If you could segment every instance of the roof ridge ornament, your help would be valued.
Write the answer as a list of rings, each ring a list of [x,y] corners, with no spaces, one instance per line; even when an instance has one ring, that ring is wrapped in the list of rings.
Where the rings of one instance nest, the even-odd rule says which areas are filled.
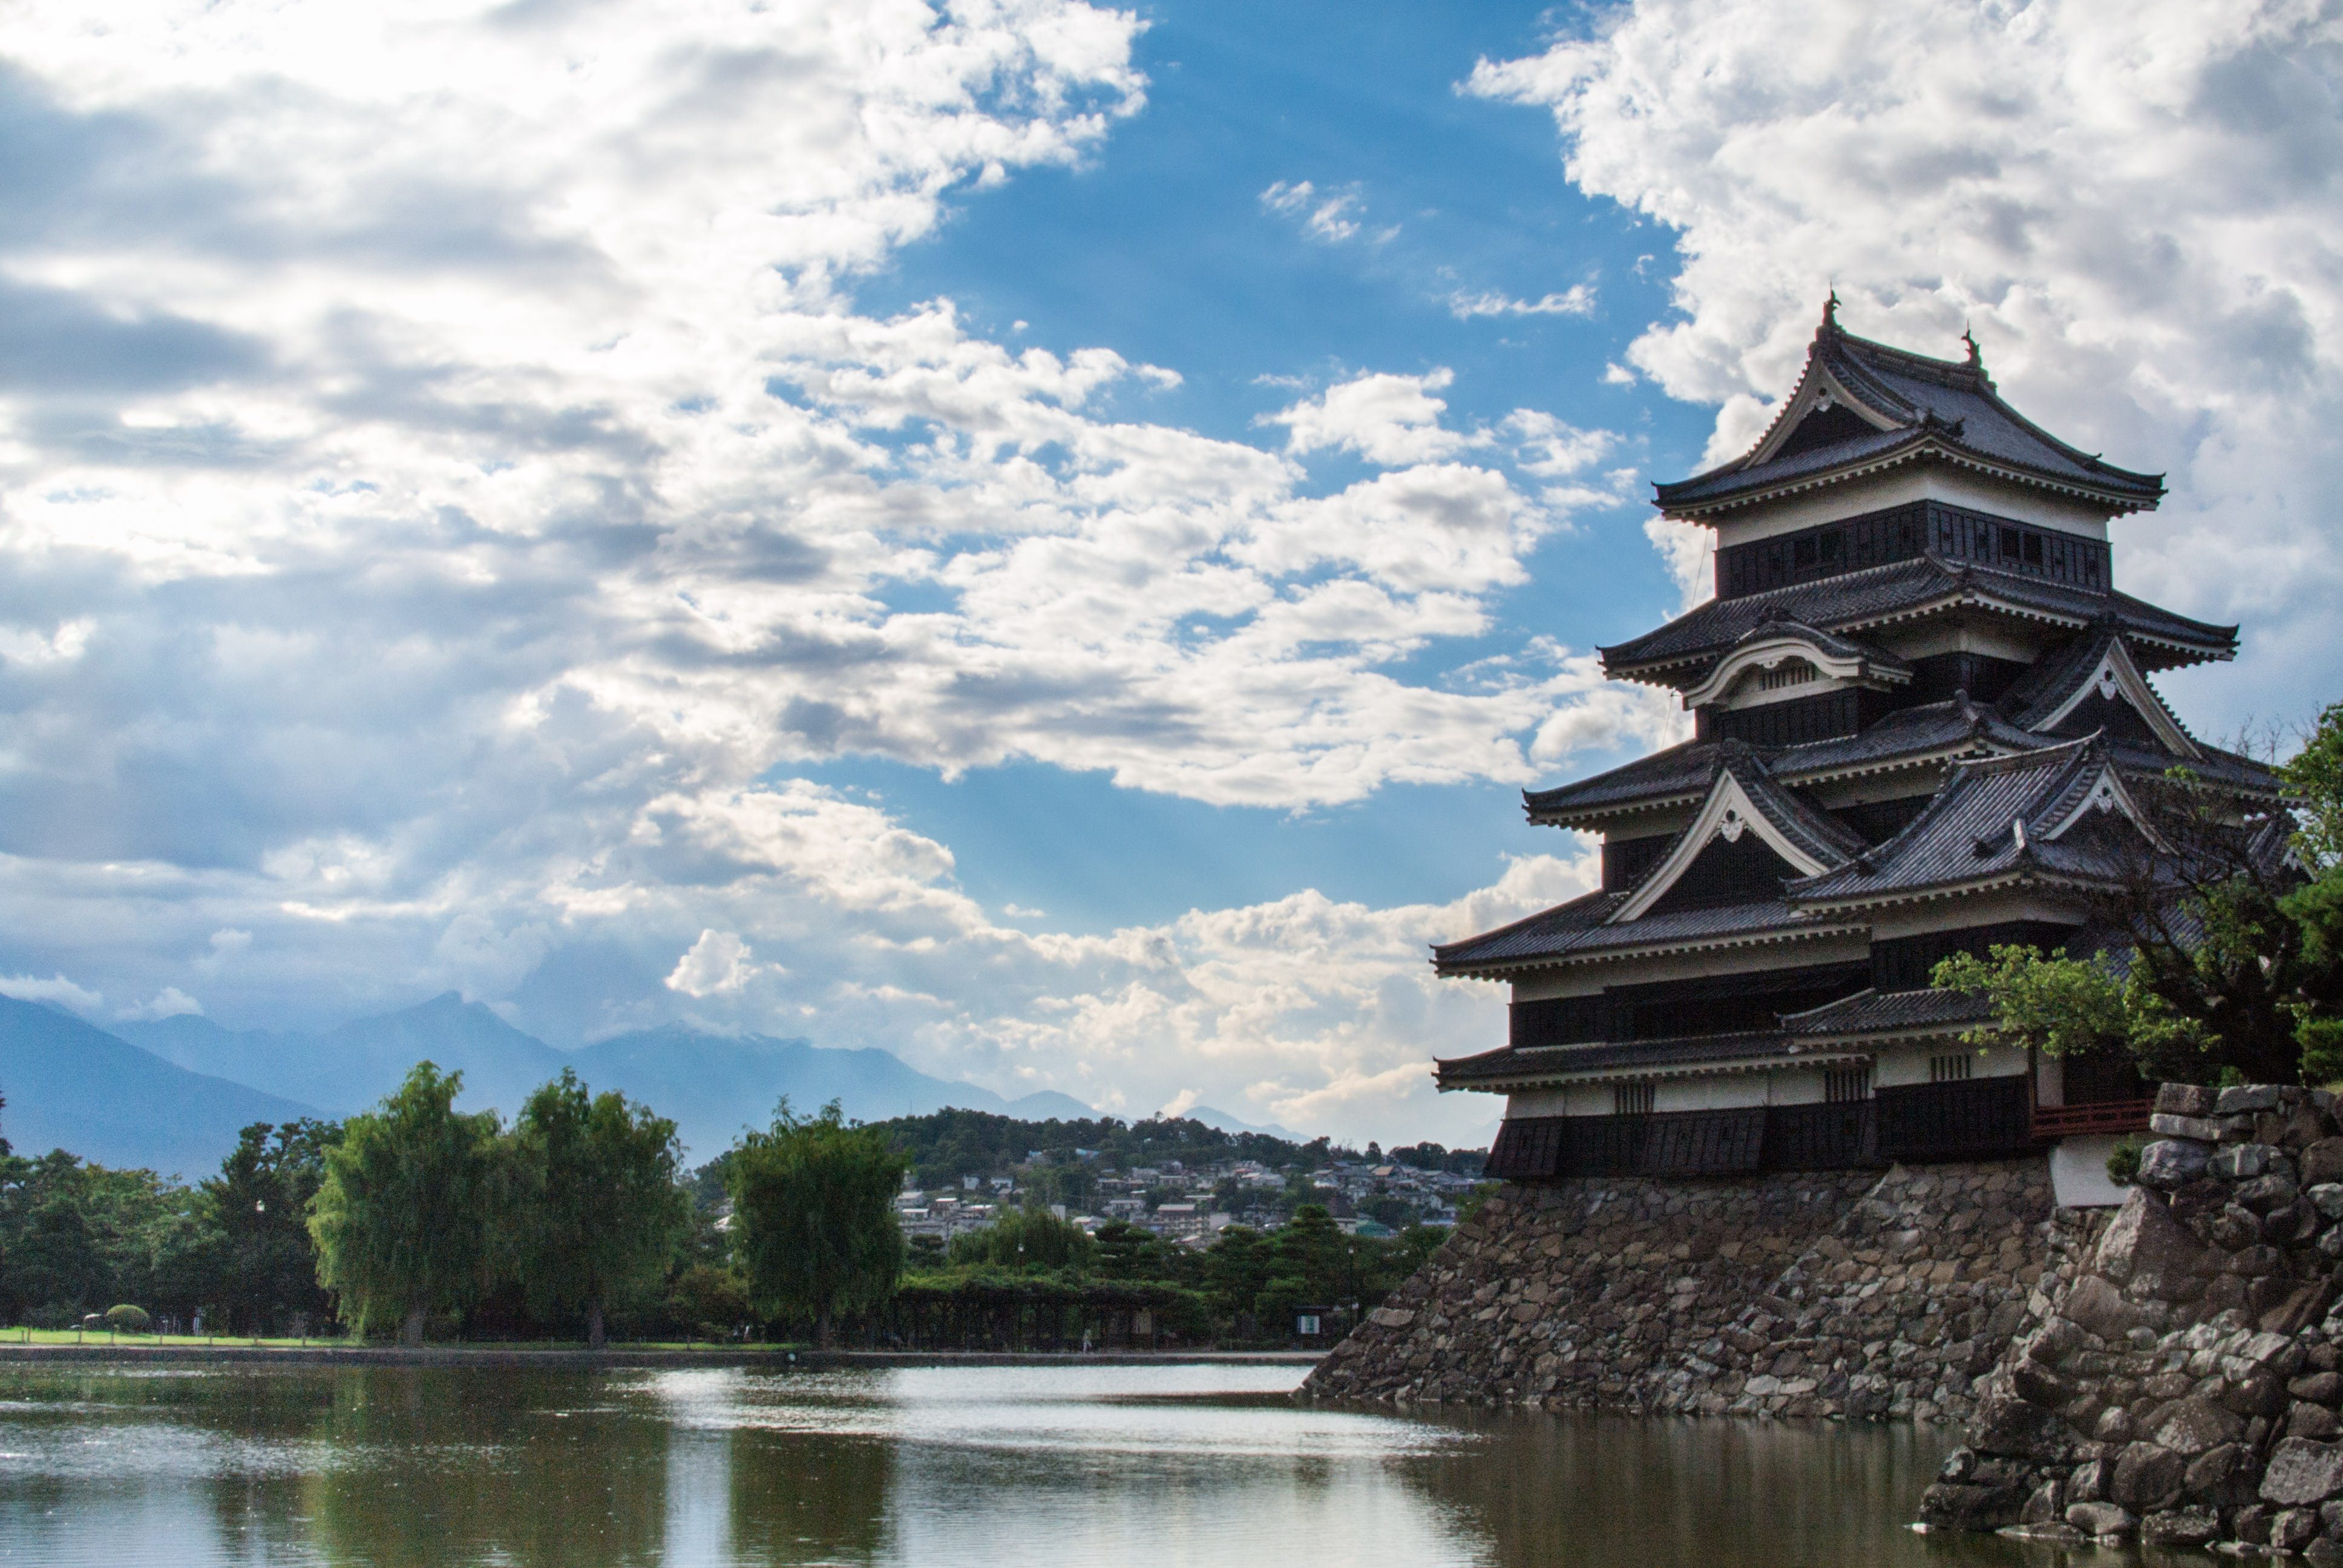
[[[1840,302],[1834,285],[1829,289],[1824,309],[1821,326],[1818,336],[1833,333],[1841,330],[1836,320],[1836,312]]]

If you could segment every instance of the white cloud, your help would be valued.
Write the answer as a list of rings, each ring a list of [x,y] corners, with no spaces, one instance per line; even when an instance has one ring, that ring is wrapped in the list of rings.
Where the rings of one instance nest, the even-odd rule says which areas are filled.
[[[1289,429],[1288,450],[1300,455],[1332,447],[1347,449],[1382,466],[1397,466],[1439,460],[1482,443],[1486,439],[1441,427],[1447,403],[1432,395],[1453,385],[1454,372],[1443,367],[1419,376],[1392,373],[1366,373],[1262,418],[1259,423],[1285,425]]]
[[[1593,285],[1581,283],[1564,292],[1546,294],[1534,300],[1515,298],[1498,292],[1485,291],[1475,293],[1460,291],[1450,296],[1450,312],[1460,320],[1503,316],[1556,315],[1584,317],[1594,315],[1597,300]]]
[[[694,1017],[902,1049],[931,1069],[1142,1106],[1191,1088],[1239,1112],[1417,1060],[1426,1039],[1340,1010],[1424,1007],[1420,939],[1447,910],[1222,911],[1104,939],[999,927],[956,886],[950,851],[871,804],[789,776],[799,763],[871,756],[946,773],[1026,759],[1195,800],[1290,809],[1361,799],[1390,782],[1528,781],[1580,749],[1658,733],[1666,718],[1608,691],[1584,653],[1532,641],[1451,682],[1406,664],[1442,638],[1488,636],[1494,598],[1594,486],[1589,432],[1443,428],[1447,374],[1361,378],[1295,405],[1283,452],[1150,422],[1137,409],[1178,375],[1097,347],[1059,354],[976,337],[945,298],[879,320],[858,311],[855,283],[940,222],[959,190],[1082,158],[1144,102],[1133,14],[1061,1],[520,8],[452,1],[390,14],[310,0],[57,2],[10,12],[7,114],[73,180],[15,200],[0,246],[0,302],[57,374],[0,383],[0,550],[28,617],[0,628],[12,693],[0,902],[18,990],[93,1010],[115,996],[186,996],[241,1024],[399,1004],[452,985],[557,1038]],[[1363,233],[1363,196],[1294,186],[1270,205],[1322,239]],[[1291,977],[1244,932],[1317,920],[1333,970]],[[1080,1017],[1158,1017],[1161,1061],[1103,1054]],[[1391,470],[1323,496],[1299,458],[1335,447]],[[1273,977],[1295,1010],[1220,975]]]
[[[1193,1089],[1185,1089],[1176,1094],[1161,1108],[1158,1114],[1166,1119],[1182,1118],[1201,1101],[1201,1096]]]
[[[740,990],[755,973],[750,949],[737,933],[704,930],[689,950],[684,953],[664,982],[669,989],[697,999]]]
[[[103,1003],[102,994],[75,984],[61,974],[46,979],[27,975],[0,977],[0,994],[21,1000],[55,1003],[79,1012],[95,1012]]]
[[[1886,8],[1853,0],[1640,0],[1533,58],[1482,64],[1473,91],[1553,106],[1573,179],[1678,231],[1677,315],[1635,342],[1631,364],[1675,397],[1720,404],[1712,459],[1743,448],[1795,375],[1826,287],[1835,280],[1846,325],[1866,335],[1949,356],[1965,323],[1974,325],[2000,385],[2026,412],[2081,446],[2136,468],[2169,468],[2173,493],[2160,515],[2116,524],[2123,586],[2208,619],[2246,621],[2244,668],[2173,682],[2232,718],[2256,700],[2303,712],[2338,689],[2343,657],[2326,626],[2343,578],[2333,518],[2343,507],[2343,471],[2328,437],[2343,414],[2343,60],[2326,9],[2278,0],[2043,0],[2019,6],[1932,0]]]
[[[116,1017],[126,1020],[151,1020],[183,1015],[201,1016],[205,1010],[199,1001],[176,987],[165,987],[146,1003],[123,1010]]]
[[[1301,220],[1307,234],[1324,244],[1339,244],[1359,235],[1365,203],[1355,188],[1324,193],[1308,180],[1294,182],[1276,182],[1262,191],[1260,199],[1263,207],[1272,213]],[[1396,227],[1378,232],[1377,239],[1388,239],[1397,233]]]

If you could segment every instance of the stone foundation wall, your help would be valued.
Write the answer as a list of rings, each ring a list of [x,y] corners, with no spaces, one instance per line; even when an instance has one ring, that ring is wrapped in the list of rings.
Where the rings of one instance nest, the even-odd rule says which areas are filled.
[[[1319,1397],[1783,1417],[1887,1416],[1927,1421],[1967,1415],[1973,1381],[1999,1362],[2046,1271],[2054,1281],[2083,1218],[2054,1221],[2046,1159],[1716,1181],[1583,1180],[1502,1189],[1426,1265],[1320,1365],[1304,1388]]]
[[[1968,1436],[1923,1503],[1932,1527],[2006,1529],[2056,1538],[2138,1536],[2168,1546],[2233,1543],[2343,1563],[2343,1312],[2332,1311],[2343,1253],[2343,1133],[2325,1092],[2264,1086],[2219,1091],[2169,1085],[2160,1091],[2154,1127],[2167,1137],[2146,1149],[2137,1186],[2073,1269],[2029,1299],[2026,1324],[1983,1387]]]

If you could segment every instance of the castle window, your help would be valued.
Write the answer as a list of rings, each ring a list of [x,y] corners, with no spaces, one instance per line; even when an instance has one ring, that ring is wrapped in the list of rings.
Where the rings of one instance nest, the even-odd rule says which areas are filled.
[[[1813,664],[1802,658],[1789,658],[1771,668],[1758,671],[1756,684],[1759,690],[1772,691],[1806,683],[1817,678],[1818,671]]]
[[[1655,1101],[1655,1085],[1648,1081],[1619,1084],[1614,1086],[1614,1113],[1621,1115],[1640,1115],[1652,1113]]]
[[[1866,1064],[1826,1070],[1825,1073],[1825,1101],[1832,1103],[1843,1103],[1865,1101],[1870,1097],[1870,1067]]]
[[[1954,1053],[1933,1057],[1930,1063],[1931,1081],[1936,1083],[1965,1081],[1972,1077],[1972,1057],[1966,1053]]]

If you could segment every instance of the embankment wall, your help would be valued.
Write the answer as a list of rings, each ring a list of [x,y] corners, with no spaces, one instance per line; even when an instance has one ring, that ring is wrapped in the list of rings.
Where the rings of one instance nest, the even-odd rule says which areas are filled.
[[[2090,1229],[2087,1214],[2054,1211],[2046,1158],[1713,1181],[1583,1180],[1501,1189],[1431,1261],[1322,1362],[1304,1392],[1325,1398],[1780,1417],[1880,1416],[1926,1421],[1964,1418],[1973,1410],[1975,1381],[2000,1362],[2046,1278],[2056,1286]]]
[[[1981,1389],[1968,1439],[1924,1500],[1924,1520],[1935,1528],[2006,1529],[2059,1539],[2139,1537],[2157,1545],[2201,1547],[2218,1543],[2307,1554],[2312,1561],[2343,1563],[2343,1313],[2334,1310],[2343,1251],[2343,1136],[2330,1095],[2305,1089],[2252,1086],[2220,1091],[2165,1085],[2137,1184],[2073,1271],[2028,1300],[2027,1322]]]

